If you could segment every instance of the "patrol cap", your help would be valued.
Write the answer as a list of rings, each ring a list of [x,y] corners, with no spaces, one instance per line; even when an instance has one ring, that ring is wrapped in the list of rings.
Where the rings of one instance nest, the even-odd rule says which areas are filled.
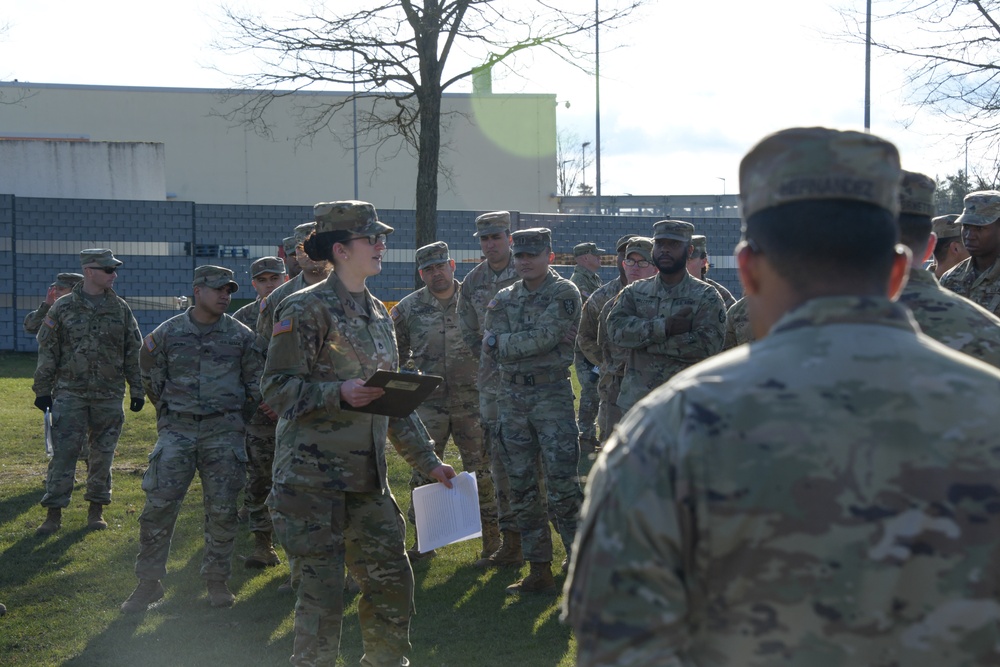
[[[616,245],[616,252],[620,253],[625,251],[626,246],[631,239],[636,237],[638,235],[631,234],[627,234],[619,239]]]
[[[295,253],[298,243],[295,235],[286,237],[282,241],[282,246],[284,251],[286,255],[291,255]]]
[[[814,200],[847,200],[868,203],[887,210],[895,216],[899,211],[900,162],[898,149],[891,143],[872,134],[816,127],[787,129],[765,137],[742,159],[739,172],[742,215],[744,220],[763,210],[791,202]]]
[[[996,221],[1000,216],[1000,192],[993,190],[987,191],[978,191],[966,195],[964,199],[964,210],[956,222],[961,225],[986,226]]]
[[[415,260],[418,266],[418,270],[422,270],[430,266],[443,263],[450,261],[449,249],[446,243],[442,241],[437,241],[417,249],[415,256]]]
[[[473,235],[475,237],[508,231],[510,230],[511,220],[510,211],[495,211],[480,215],[475,219],[477,230]]]
[[[82,274],[74,273],[58,273],[55,281],[49,287],[58,287],[66,289],[71,289],[85,278]]]
[[[598,248],[596,243],[588,242],[586,243],[581,243],[574,246],[573,251],[574,257],[578,257],[587,254],[591,254],[599,256],[607,251],[604,249]]]
[[[692,235],[691,240],[691,244],[693,248],[693,256],[700,257],[701,253],[707,255],[707,237],[703,235]]]
[[[694,230],[694,225],[688,222],[676,220],[662,220],[654,223],[652,240],[665,239],[677,240],[690,243]]]
[[[537,255],[551,249],[551,230],[547,228],[529,228],[531,229],[519,230],[512,233],[512,251],[514,255],[521,253],[533,255]]]
[[[107,249],[92,248],[83,250],[79,253],[80,260],[82,268],[101,268],[110,267],[114,268],[122,265],[123,262],[115,258],[111,250]]]
[[[354,200],[345,200],[332,202],[323,202],[315,204],[313,208],[318,233],[345,231],[363,236],[385,234],[391,234],[395,229],[379,221],[375,207],[371,203]]]
[[[936,188],[936,184],[933,179],[923,174],[904,170],[900,188],[900,214],[905,214],[928,217],[934,217],[934,195]]]
[[[303,223],[295,227],[293,233],[293,238],[295,242],[295,248],[293,248],[293,253],[296,247],[305,243],[306,238],[316,229],[316,221]]]
[[[652,239],[644,237],[631,237],[626,246],[625,250],[626,258],[629,254],[638,253],[646,260],[652,262],[652,252],[653,244]]]
[[[203,285],[213,289],[218,289],[228,285],[232,285],[231,293],[237,291],[239,287],[234,278],[233,271],[225,267],[210,265],[204,265],[195,268],[194,273],[193,286],[195,287]]]
[[[961,225],[956,222],[960,214],[946,214],[948,215],[939,216],[932,219],[932,228],[935,235],[940,239],[961,237]]]
[[[256,278],[257,276],[265,273],[286,274],[286,268],[284,262],[281,258],[271,256],[267,256],[257,259],[252,263],[250,272],[252,278]]]

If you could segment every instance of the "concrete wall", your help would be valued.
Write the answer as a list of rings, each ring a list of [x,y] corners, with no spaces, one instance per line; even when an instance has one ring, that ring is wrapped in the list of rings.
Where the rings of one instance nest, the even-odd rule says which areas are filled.
[[[309,141],[302,141],[301,112],[308,105],[328,105],[344,100],[345,93],[301,93],[274,99],[265,116],[269,131],[266,137],[220,116],[246,102],[250,94],[242,90],[225,94],[214,90],[0,83],[0,92],[20,99],[19,104],[0,106],[0,138],[75,138],[97,142],[157,142],[165,147],[165,192],[155,193],[146,198],[262,205],[311,205],[315,202],[354,198],[353,124],[350,106],[332,116],[324,128]],[[555,96],[551,95],[483,95],[447,94],[443,100],[441,174],[439,181],[439,209],[456,210],[476,207],[556,211],[556,139]],[[359,197],[385,209],[407,209],[415,206],[416,151],[394,138],[376,147],[377,133],[359,132]],[[39,190],[0,188],[1,192],[33,197]],[[104,197],[104,192],[79,193],[59,192],[62,197]],[[368,110],[364,101],[358,103],[359,119]],[[375,111],[393,103],[381,101]]]

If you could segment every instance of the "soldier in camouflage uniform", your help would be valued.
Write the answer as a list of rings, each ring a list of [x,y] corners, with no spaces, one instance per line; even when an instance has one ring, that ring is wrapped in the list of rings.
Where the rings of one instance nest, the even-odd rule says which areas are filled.
[[[317,227],[303,247],[314,261],[333,262],[335,269],[325,281],[288,296],[278,307],[262,383],[265,401],[279,413],[272,493],[269,500],[276,535],[301,568],[295,611],[292,665],[334,665],[339,654],[345,563],[361,584],[358,612],[365,651],[361,663],[374,666],[407,664],[409,622],[412,608],[413,576],[405,551],[405,524],[387,483],[385,448],[387,435],[405,460],[426,475],[449,486],[455,472],[435,455],[434,445],[415,413],[401,420],[355,410],[384,395],[384,390],[363,384],[378,369],[397,370],[398,360],[393,324],[383,304],[366,290],[365,279],[379,273],[390,227],[379,221],[372,204],[349,201],[316,204]]]
[[[937,240],[933,254],[934,261],[933,272],[938,280],[949,270],[969,257],[969,254],[962,240],[962,226],[956,223],[960,214],[948,214],[932,218],[932,230]]]
[[[637,401],[678,372],[720,351],[723,343],[726,314],[721,297],[715,288],[689,275],[686,265],[691,253],[692,224],[684,221],[662,220],[653,225],[654,246],[652,256],[660,272],[658,276],[633,283],[624,289],[608,315],[607,324],[610,342],[631,351],[617,402],[623,413],[628,411]]]
[[[514,267],[510,232],[511,220],[509,211],[496,211],[477,216],[475,236],[479,238],[485,260],[472,269],[462,282],[457,306],[460,330],[466,344],[474,354],[480,356],[477,380],[484,445],[490,457],[490,462],[497,502],[499,527],[502,532],[502,543],[493,553],[476,561],[475,565],[481,568],[511,566],[520,566],[523,562],[520,536],[510,502],[510,487],[507,473],[494,440],[499,424],[497,401],[499,381],[495,360],[491,356],[481,353],[486,307],[500,290],[519,280]]]
[[[742,297],[728,309],[723,349],[728,350],[732,348],[755,340],[750,324],[746,298]]]
[[[522,280],[500,291],[487,307],[482,351],[496,362],[501,382],[498,400],[500,423],[497,445],[510,481],[511,505],[520,533],[524,557],[530,564],[530,574],[507,588],[508,593],[555,591],[556,585],[551,571],[552,541],[544,496],[568,555],[572,546],[582,494],[578,480],[579,436],[574,417],[573,395],[569,372],[582,303],[578,288],[549,268],[553,257],[550,229],[538,228],[513,232],[513,251],[517,270]],[[545,484],[544,492],[539,483],[539,456]]]
[[[309,286],[323,282],[332,270],[332,265],[328,262],[316,261],[311,259],[305,251],[303,246],[305,239],[315,230],[316,222],[308,222],[297,226],[294,231],[294,237],[297,243],[295,255],[298,264],[301,270],[298,275],[279,286],[260,302],[259,311],[256,327],[257,333],[263,337],[265,341],[270,341],[275,322],[274,315],[276,308],[284,298]]]
[[[942,276],[940,285],[975,302],[995,315],[1000,315],[1000,192],[991,190],[969,193],[964,200],[965,209],[955,223],[962,225],[963,240],[970,257],[957,265]]]
[[[577,422],[581,435],[580,440],[581,454],[592,454],[598,446],[596,421],[599,405],[598,383],[599,377],[594,364],[589,363],[584,353],[577,346],[574,359],[577,377],[581,390]],[[570,279],[578,288],[585,303],[602,286],[602,280],[597,272],[600,268],[601,257],[607,250],[598,248],[596,244],[587,242],[575,245],[573,252],[577,264]]]
[[[285,237],[282,242],[282,246],[284,253],[283,258],[287,274],[289,280],[298,276],[302,270],[298,262],[296,252],[298,242],[294,234],[291,236]]]
[[[900,174],[898,153],[891,144],[869,134],[812,128],[782,131],[763,140],[742,161],[740,173],[744,233],[736,257],[756,333],[768,336],[682,371],[628,414],[602,455],[588,488],[563,614],[576,630],[579,665],[681,665],[758,667],[776,665],[997,665],[1000,630],[996,583],[1000,578],[1000,481],[995,414],[1000,372],[919,334],[905,308],[890,301],[908,271],[908,253],[896,246]]]
[[[459,330],[456,306],[460,284],[454,277],[455,263],[450,257],[447,244],[439,241],[417,249],[415,257],[424,287],[400,300],[389,313],[394,323],[401,366],[443,377],[445,381],[416,410],[436,445],[437,456],[441,459],[450,436],[459,450],[464,470],[476,476],[481,517],[483,550],[480,557],[487,557],[499,548],[499,533],[495,493],[490,471],[489,458],[484,446],[479,411],[479,396],[475,385],[479,359],[466,345]],[[413,468],[410,481],[411,489],[434,481]],[[414,547],[408,554],[412,560],[426,557],[434,552],[421,553],[416,549],[417,539],[414,535]],[[414,510],[411,502],[408,518],[414,523]]]
[[[26,315],[23,324],[24,331],[29,334],[36,335],[40,329],[45,316],[58,298],[70,293],[75,285],[83,281],[83,275],[76,273],[59,273],[55,281],[49,286],[45,299],[36,310]]]
[[[111,469],[124,418],[122,404],[126,380],[130,389],[130,411],[139,412],[144,405],[138,362],[141,335],[130,308],[112,289],[120,262],[109,249],[85,249],[79,253],[84,277],[70,293],[56,302],[48,312],[37,335],[38,356],[34,379],[35,406],[43,411],[51,409],[53,456],[49,463],[42,506],[47,508],[47,517],[35,532],[39,535],[48,535],[61,528],[61,510],[69,504],[73,487],[76,464],[84,445],[90,443],[85,499],[89,502],[88,528],[101,529],[108,527],[102,516],[103,506],[110,504],[112,491]]]
[[[157,441],[149,457],[149,465],[141,482],[147,498],[139,519],[140,548],[134,569],[140,584],[121,606],[123,613],[139,613],[164,595],[162,584],[174,529],[183,500],[196,472],[200,473],[205,513],[204,537],[205,547],[200,573],[205,581],[212,607],[230,607],[236,599],[227,586],[238,525],[237,498],[246,476],[245,423],[260,405],[259,383],[263,359],[262,341],[248,328],[225,313],[237,288],[231,269],[208,265],[195,268],[193,282],[195,305],[163,323],[144,339],[140,356],[143,387],[157,411]]]
[[[737,301],[728,289],[719,283],[707,277],[710,266],[709,256],[707,250],[707,238],[703,235],[692,235],[691,243],[692,247],[692,252],[687,264],[687,270],[691,276],[716,288],[723,300],[724,306],[727,310]]]
[[[240,308],[231,316],[235,319],[251,329],[255,329],[261,306],[262,301],[278,287],[288,280],[284,262],[281,258],[268,256],[257,259],[251,265],[251,283],[257,295],[254,301],[246,304]]]
[[[935,181],[925,175],[905,171],[901,186],[900,216],[899,221],[901,242],[912,250],[913,259],[908,281],[897,301],[910,309],[922,333],[951,348],[969,355],[994,366],[1000,367],[1000,320],[980,306],[940,286],[931,271],[920,268],[935,248],[932,218],[934,207]]]

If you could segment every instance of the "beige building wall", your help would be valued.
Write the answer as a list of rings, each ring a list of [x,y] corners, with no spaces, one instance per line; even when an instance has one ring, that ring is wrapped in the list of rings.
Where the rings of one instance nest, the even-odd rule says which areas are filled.
[[[355,194],[350,105],[333,117],[325,128],[309,140],[303,140],[297,121],[301,106],[343,99],[344,93],[301,93],[274,99],[266,114],[269,133],[265,136],[221,116],[247,97],[245,92],[226,96],[212,90],[11,83],[0,83],[0,94],[21,101],[0,106],[0,138],[84,139],[93,142],[161,142],[165,153],[165,190],[160,197],[205,203],[281,205],[310,205],[318,201],[351,198]],[[554,95],[448,95],[443,100],[441,172],[438,205],[441,210],[479,210],[500,208],[544,212],[556,211],[556,124]],[[375,135],[360,135],[358,167],[358,196],[382,208],[407,209],[415,206],[416,152],[395,138],[376,146]]]

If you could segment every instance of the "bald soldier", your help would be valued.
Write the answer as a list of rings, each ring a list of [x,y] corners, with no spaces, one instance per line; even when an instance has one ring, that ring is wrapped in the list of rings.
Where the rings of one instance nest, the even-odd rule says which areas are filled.
[[[597,386],[599,378],[595,364],[590,363],[577,345],[574,358],[574,362],[581,391],[577,421],[581,435],[580,440],[581,452],[585,454],[592,453],[597,447],[597,430],[596,421],[599,405],[599,395]],[[606,251],[598,247],[595,242],[579,243],[573,249],[576,266],[570,278],[580,291],[582,300],[586,302],[603,284],[598,272],[601,265],[601,257]]]
[[[896,147],[870,134],[806,128],[782,131],[759,142],[739,165],[743,236],[736,257],[757,340],[678,373],[626,416],[600,458],[588,488],[563,611],[578,637],[578,665],[757,667],[777,665],[997,665],[1000,630],[996,582],[1000,580],[1000,480],[995,414],[1000,372],[920,334],[906,308],[891,301],[909,270],[909,252],[897,244],[900,170]]]
[[[30,312],[23,321],[23,327],[25,332],[32,335],[36,335],[42,325],[45,315],[58,298],[70,293],[75,285],[83,281],[83,274],[66,272],[57,274],[56,280],[49,287],[44,300],[35,311]]]
[[[949,270],[969,257],[969,254],[962,240],[962,227],[956,222],[960,214],[948,214],[932,218],[933,225],[932,230],[937,240],[933,255],[934,259],[934,266],[933,270],[935,277],[939,279]]]
[[[964,200],[964,211],[955,223],[962,225],[963,242],[970,256],[943,275],[941,279],[942,286],[977,303],[995,315],[1000,313],[1000,192],[991,190],[969,193]]]
[[[691,241],[692,252],[687,264],[687,270],[692,277],[707,283],[716,288],[723,300],[724,306],[728,309],[737,301],[727,288],[706,276],[711,265],[709,259],[706,236],[694,234]]]

